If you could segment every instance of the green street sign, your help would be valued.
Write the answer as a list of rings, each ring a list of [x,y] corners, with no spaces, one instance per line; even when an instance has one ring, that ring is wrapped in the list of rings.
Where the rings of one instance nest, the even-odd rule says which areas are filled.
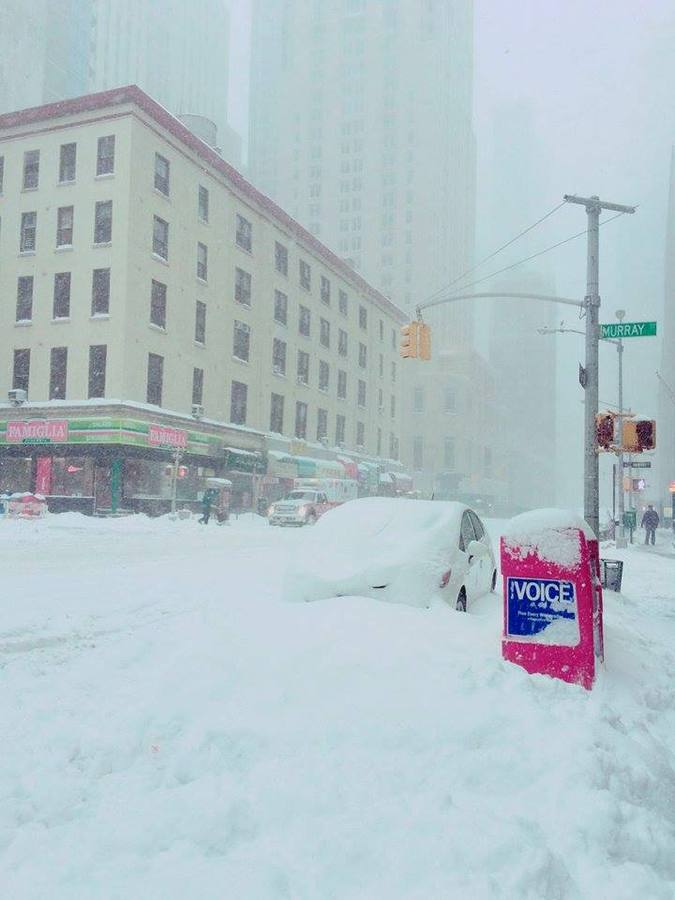
[[[613,339],[622,338],[635,337],[656,336],[657,332],[657,322],[612,323],[600,325],[601,333],[601,338],[609,338]]]

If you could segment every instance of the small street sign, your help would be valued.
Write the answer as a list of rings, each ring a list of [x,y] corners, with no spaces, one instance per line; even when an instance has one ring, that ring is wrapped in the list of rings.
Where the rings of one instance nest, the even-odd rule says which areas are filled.
[[[636,510],[630,510],[624,511],[623,518],[623,526],[632,530],[636,528],[637,522],[637,514]]]
[[[618,323],[600,324],[601,334],[601,338],[609,338],[614,339],[619,338],[656,336],[657,332],[657,321],[651,322]]]
[[[652,464],[651,461],[633,461],[632,463],[625,460],[623,464],[624,468],[631,468],[646,469],[651,468]]]

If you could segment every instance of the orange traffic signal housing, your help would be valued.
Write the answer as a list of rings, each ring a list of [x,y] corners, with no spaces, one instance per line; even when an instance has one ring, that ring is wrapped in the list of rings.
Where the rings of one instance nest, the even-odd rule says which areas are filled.
[[[401,327],[401,342],[399,352],[401,357],[406,358],[417,358],[418,354],[419,327],[420,323],[416,321],[412,321],[407,325]]]
[[[421,322],[419,324],[419,358],[422,360],[431,360],[431,329],[429,325]]]
[[[614,416],[610,413],[600,413],[596,415],[596,441],[599,448],[607,450],[611,447],[614,442]]]
[[[622,439],[622,446],[624,451],[637,453],[656,448],[656,424],[654,420],[642,420],[628,419],[623,422]]]

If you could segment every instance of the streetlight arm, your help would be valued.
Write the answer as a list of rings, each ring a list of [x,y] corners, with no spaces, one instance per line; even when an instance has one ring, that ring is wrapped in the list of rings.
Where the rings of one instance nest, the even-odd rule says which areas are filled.
[[[455,295],[421,303],[416,308],[418,317],[422,309],[428,309],[440,305],[457,301],[471,299],[499,299],[503,298],[535,300],[573,306],[581,309],[585,309],[585,302],[561,297],[528,293],[500,292],[485,292]]]

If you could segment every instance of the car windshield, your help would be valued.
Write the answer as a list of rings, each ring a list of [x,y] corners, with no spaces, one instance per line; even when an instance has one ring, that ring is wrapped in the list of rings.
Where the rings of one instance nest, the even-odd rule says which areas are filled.
[[[315,492],[309,491],[291,491],[286,498],[288,500],[302,500],[313,501],[316,495]]]

